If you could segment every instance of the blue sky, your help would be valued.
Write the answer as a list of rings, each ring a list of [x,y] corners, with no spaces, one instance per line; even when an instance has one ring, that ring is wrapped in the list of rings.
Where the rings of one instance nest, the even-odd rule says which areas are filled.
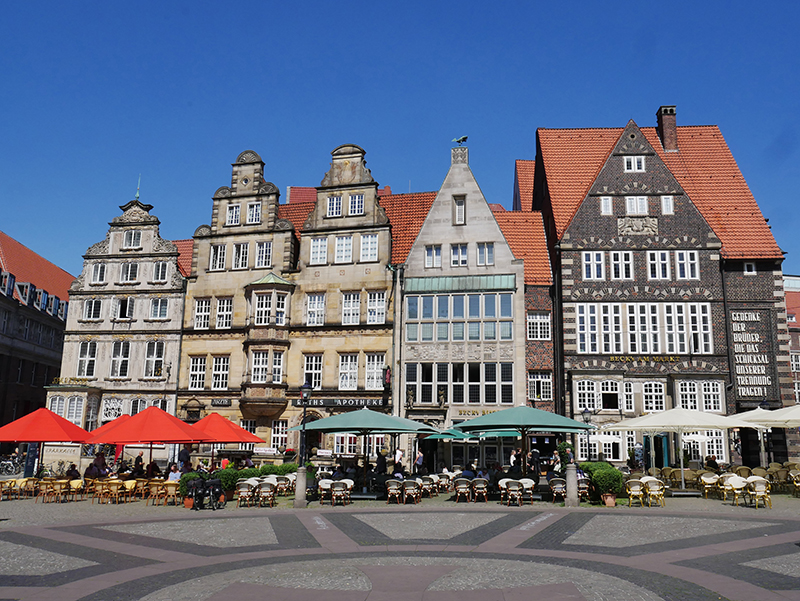
[[[514,159],[534,159],[536,127],[622,127],[631,118],[641,126],[653,126],[659,105],[677,104],[678,125],[718,124],[786,255],[785,272],[800,275],[800,238],[797,234],[799,80],[798,3],[692,2],[649,3],[575,2],[190,2],[163,3],[21,2],[5,4],[0,25],[0,183],[0,229],[72,273],[79,274],[85,249],[106,236],[107,224],[133,196],[141,172],[141,200],[154,205],[164,238],[190,238],[196,227],[210,220],[212,192],[230,182],[230,165],[245,148],[257,151],[266,163],[266,176],[285,194],[287,185],[318,186],[330,162],[330,151],[344,142],[363,146],[375,180],[397,192],[438,190],[446,173],[452,138],[468,134],[471,166],[488,200],[511,207]]]

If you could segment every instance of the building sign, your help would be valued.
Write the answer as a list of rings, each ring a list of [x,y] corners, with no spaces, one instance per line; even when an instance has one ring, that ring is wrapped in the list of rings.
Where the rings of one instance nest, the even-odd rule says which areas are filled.
[[[477,416],[490,414],[495,412],[499,410],[480,410],[458,409],[458,416]]]
[[[379,398],[332,399],[330,398],[311,398],[305,403],[299,398],[292,401],[293,406],[320,407],[383,407],[388,404],[387,399]]]
[[[610,356],[608,361],[612,362],[680,362],[680,356],[667,355],[659,356],[661,355],[627,355],[623,356]]]
[[[211,399],[211,403],[210,403],[212,407],[229,407],[233,404],[232,403],[231,399]]]
[[[764,399],[770,395],[772,385],[774,380],[770,357],[772,353],[768,332],[771,324],[768,315],[763,311],[732,311],[730,315],[735,372],[735,380],[738,397],[743,397]]]

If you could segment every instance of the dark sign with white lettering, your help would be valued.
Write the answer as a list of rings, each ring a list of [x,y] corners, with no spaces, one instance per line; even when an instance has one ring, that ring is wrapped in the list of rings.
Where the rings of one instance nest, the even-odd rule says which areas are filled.
[[[318,407],[385,407],[388,403],[388,399],[380,398],[365,398],[345,399],[323,398],[312,398],[305,402],[298,398],[293,400],[292,404],[295,406]]]
[[[774,353],[771,342],[771,322],[769,312],[764,310],[733,310],[730,315],[734,370],[733,379],[736,385],[737,397],[742,400],[759,401],[777,398]]]
[[[229,399],[212,399],[211,402],[211,406],[214,407],[229,407],[232,405],[232,401]]]

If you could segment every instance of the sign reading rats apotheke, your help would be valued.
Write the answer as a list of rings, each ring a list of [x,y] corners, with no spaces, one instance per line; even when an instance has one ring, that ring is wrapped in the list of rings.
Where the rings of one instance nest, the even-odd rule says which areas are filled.
[[[776,380],[772,358],[774,354],[771,343],[771,321],[768,311],[739,310],[730,312],[731,327],[734,362],[734,380],[738,397],[750,399],[763,399],[775,396],[773,385]]]
[[[388,405],[388,399],[380,398],[366,398],[346,399],[324,398],[312,398],[305,403],[300,399],[293,399],[292,406],[303,406],[304,404],[308,407],[382,407]]]

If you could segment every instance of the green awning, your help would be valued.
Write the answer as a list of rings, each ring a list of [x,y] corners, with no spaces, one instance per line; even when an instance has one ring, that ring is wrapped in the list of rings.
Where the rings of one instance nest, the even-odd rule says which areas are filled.
[[[516,289],[515,274],[501,274],[499,275],[485,275],[451,276],[417,278],[413,277],[405,279],[405,293],[435,293],[481,291],[512,291]]]

